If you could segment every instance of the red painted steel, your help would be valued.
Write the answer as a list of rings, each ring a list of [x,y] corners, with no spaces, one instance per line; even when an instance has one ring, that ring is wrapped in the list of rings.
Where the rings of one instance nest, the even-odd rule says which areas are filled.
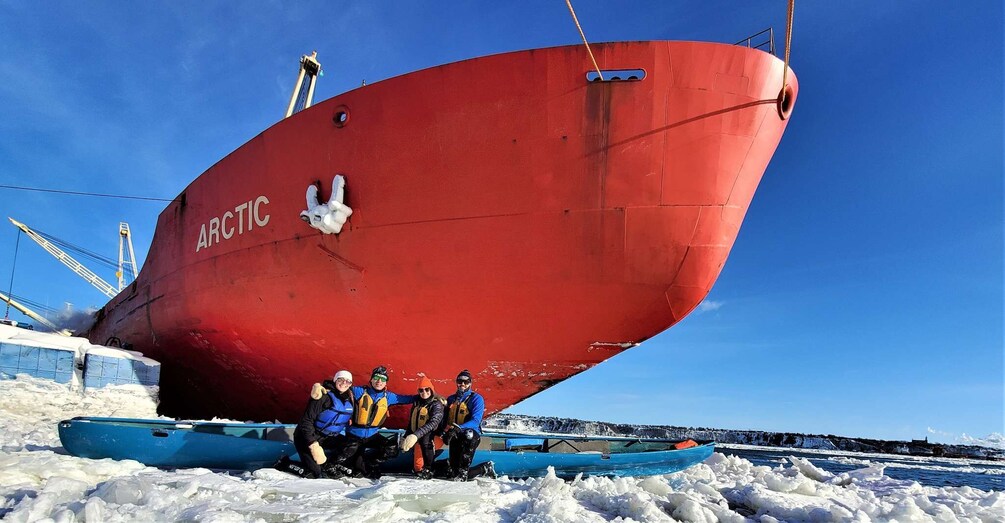
[[[163,412],[179,416],[294,421],[302,411],[310,384],[347,367],[361,384],[377,364],[390,368],[390,390],[413,393],[421,370],[445,393],[459,369],[469,368],[493,413],[589,368],[677,323],[706,296],[723,266],[755,189],[787,125],[776,112],[783,63],[771,55],[744,47],[694,42],[632,42],[594,45],[603,69],[645,69],[643,81],[586,83],[589,59],[581,45],[487,56],[411,73],[346,92],[274,125],[204,172],[161,214],[149,255],[137,281],[104,307],[88,336],[99,343],[114,335],[161,362]],[[323,235],[300,220],[307,185],[318,183],[326,200],[335,174],[346,176],[346,204],[355,210],[340,235]],[[212,228],[217,218],[217,230],[199,247],[202,227]],[[344,109],[350,116],[344,126],[334,125],[333,116]]]

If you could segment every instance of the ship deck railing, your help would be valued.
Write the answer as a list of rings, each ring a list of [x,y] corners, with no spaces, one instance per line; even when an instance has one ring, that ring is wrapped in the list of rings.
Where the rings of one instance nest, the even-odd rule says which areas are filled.
[[[773,28],[769,27],[753,35],[747,37],[735,43],[734,45],[744,45],[749,48],[765,50],[765,46],[767,51],[774,56],[776,56],[776,52],[774,42]]]

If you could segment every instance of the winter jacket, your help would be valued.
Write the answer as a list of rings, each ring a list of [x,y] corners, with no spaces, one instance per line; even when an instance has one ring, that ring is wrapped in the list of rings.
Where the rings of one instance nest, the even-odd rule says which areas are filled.
[[[456,424],[462,429],[473,429],[476,433],[481,434],[481,425],[484,412],[484,401],[481,395],[471,390],[460,395],[454,394],[448,397],[446,414],[447,422],[447,427]]]
[[[428,400],[422,400],[421,397],[414,402],[409,417],[409,428],[408,433],[413,434],[419,439],[439,428],[444,416],[444,406],[442,397],[433,394]]]
[[[339,430],[332,431],[330,426],[328,435],[318,426],[318,421],[324,413],[334,410],[344,410],[344,406],[352,407],[352,389],[348,390],[343,394],[339,394],[332,380],[326,380],[323,385],[324,389],[316,384],[312,392],[312,396],[297,426],[296,431],[300,432],[309,443],[313,443],[333,434]],[[332,396],[341,404],[337,406]]]
[[[352,424],[347,430],[347,434],[360,438],[368,438],[378,432],[383,425],[388,413],[388,407],[395,405],[413,403],[416,399],[417,395],[400,395],[387,390],[377,391],[371,387],[354,386],[351,390],[355,401],[355,410]]]

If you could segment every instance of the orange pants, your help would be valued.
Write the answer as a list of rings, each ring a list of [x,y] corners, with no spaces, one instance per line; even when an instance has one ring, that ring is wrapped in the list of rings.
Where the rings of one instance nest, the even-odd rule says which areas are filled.
[[[413,448],[413,471],[417,472],[422,470],[426,464],[423,455],[421,445],[417,443]],[[439,436],[432,438],[434,451],[436,449],[442,448],[443,444]],[[428,466],[432,467],[431,462]]]

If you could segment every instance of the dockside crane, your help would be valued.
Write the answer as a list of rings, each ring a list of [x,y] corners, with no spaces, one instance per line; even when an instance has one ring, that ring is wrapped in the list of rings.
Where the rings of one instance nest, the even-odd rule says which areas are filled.
[[[22,313],[40,324],[50,329],[55,333],[65,336],[71,336],[70,331],[60,328],[42,316],[36,313],[26,306],[18,302],[11,297],[0,292],[0,299],[21,312]]]
[[[317,79],[318,76],[322,76],[323,72],[320,64],[317,60],[317,51],[315,51],[309,56],[304,54],[301,58],[299,75],[291,96],[285,116],[287,117],[311,106]],[[346,116],[346,112],[342,111],[335,115],[340,120]]]
[[[91,271],[57,246],[47,240],[24,224],[12,218],[8,218],[12,223],[57,259],[86,281],[110,298],[113,298],[118,292],[115,288]],[[132,254],[131,240],[130,242],[130,254]],[[135,265],[133,269],[135,272]]]
[[[118,268],[116,274],[118,281],[118,290],[121,291],[124,286],[124,265],[128,265],[132,274],[132,280],[135,281],[138,276],[138,272],[135,260],[136,260],[130,231],[128,224],[124,222],[120,222],[119,227],[119,249]],[[124,257],[124,246],[128,245],[128,261]]]

